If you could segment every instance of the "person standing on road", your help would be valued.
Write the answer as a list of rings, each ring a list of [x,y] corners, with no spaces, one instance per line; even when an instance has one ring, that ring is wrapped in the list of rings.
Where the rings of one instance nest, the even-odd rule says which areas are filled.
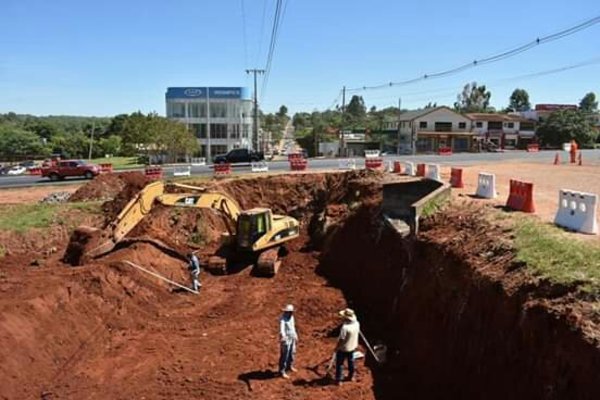
[[[295,322],[293,314],[294,312],[294,305],[289,304],[283,309],[283,313],[280,319],[280,347],[279,370],[280,375],[282,378],[289,379],[287,372],[296,372],[297,370],[292,366],[295,358],[296,349],[298,337],[295,326]]]
[[[200,263],[198,258],[192,251],[188,256],[189,263],[188,268],[190,272],[190,276],[191,278],[192,284],[191,288],[195,291],[199,291],[201,284],[199,279],[200,271]]]
[[[354,374],[355,370],[354,365],[354,352],[358,349],[359,339],[360,325],[353,310],[348,308],[347,308],[339,312],[339,315],[344,319],[340,332],[336,348],[336,384],[341,386],[342,382],[344,361],[348,360],[348,375],[347,380],[352,381],[354,380]]]

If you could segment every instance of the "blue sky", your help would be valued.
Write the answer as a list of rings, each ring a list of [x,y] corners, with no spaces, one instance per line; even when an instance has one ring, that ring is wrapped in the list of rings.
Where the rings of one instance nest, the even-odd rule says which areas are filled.
[[[37,114],[114,115],[138,110],[164,112],[164,94],[167,86],[251,86],[252,81],[244,72],[245,68],[265,67],[275,0],[244,0],[246,40],[244,35],[241,0],[108,0],[98,1],[68,0],[2,0],[0,13],[0,111]],[[596,0],[514,0],[396,1],[284,0],[287,5],[278,41],[269,82],[261,104],[264,110],[271,111],[286,103],[291,111],[324,109],[334,104],[342,86],[357,87],[407,79],[448,68],[507,49],[600,15],[600,3]],[[471,69],[451,77],[382,90],[351,93],[363,95],[368,106],[383,107],[396,104],[401,96],[403,108],[419,108],[430,101],[451,105],[464,84],[473,80],[487,85],[492,92],[492,105],[504,108],[514,87],[527,89],[533,103],[576,103],[586,92],[594,91],[600,96],[600,23],[591,28],[500,62]],[[521,80],[505,79],[595,59],[594,64],[561,73]]]

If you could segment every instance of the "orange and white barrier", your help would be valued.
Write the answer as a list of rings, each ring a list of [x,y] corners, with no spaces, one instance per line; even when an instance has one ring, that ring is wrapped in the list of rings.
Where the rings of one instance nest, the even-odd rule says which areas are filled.
[[[188,176],[188,177],[191,176],[191,166],[175,166],[174,169],[173,176],[177,177]]]
[[[231,175],[232,170],[231,168],[231,164],[229,163],[220,163],[218,164],[214,164],[214,176],[216,177],[220,177],[227,176]]]
[[[528,213],[535,213],[535,208],[533,194],[533,183],[519,181],[511,179],[509,187],[509,196],[507,200],[506,206],[511,209]]]
[[[405,174],[409,176],[415,176],[415,166],[413,162],[405,162]]]
[[[559,203],[557,212],[554,221],[556,225],[579,232],[589,234],[598,234],[597,211],[598,195],[590,193],[580,192],[563,189],[559,191]]]
[[[269,168],[267,163],[264,161],[261,161],[257,162],[252,162],[251,165],[251,172],[256,173],[261,173],[268,172]]]
[[[464,188],[463,175],[463,170],[459,168],[451,168],[451,174],[450,181],[451,187],[456,188]]]
[[[383,159],[381,158],[366,158],[365,161],[365,165],[366,169],[371,170],[379,170],[383,168],[384,166]]]
[[[402,165],[400,161],[394,161],[393,166],[393,173],[401,174],[402,172]]]
[[[426,173],[426,165],[424,164],[417,164],[416,175],[416,176],[425,177]]]
[[[452,148],[448,147],[440,147],[438,150],[438,155],[449,156],[453,154]]]
[[[478,185],[477,187],[476,196],[483,198],[489,199],[493,199],[497,197],[496,188],[496,179],[494,174],[480,172],[478,176]]]
[[[427,164],[426,167],[426,175],[425,177],[432,180],[441,181],[440,171],[440,167],[439,164]]]
[[[539,152],[539,144],[535,143],[532,143],[527,145],[527,152]]]
[[[289,153],[288,156],[288,161],[291,162],[295,160],[299,160],[304,159],[303,155],[300,153]]]
[[[162,179],[163,175],[163,171],[162,167],[158,166],[146,166],[145,169],[145,176],[153,180],[158,180]]]

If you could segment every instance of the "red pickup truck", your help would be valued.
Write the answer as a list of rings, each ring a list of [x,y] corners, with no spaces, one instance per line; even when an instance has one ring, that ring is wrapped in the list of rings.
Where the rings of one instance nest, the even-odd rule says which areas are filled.
[[[47,177],[52,181],[62,180],[67,177],[83,177],[87,179],[92,179],[100,173],[100,168],[96,165],[87,163],[81,160],[60,160],[55,165],[42,168],[42,177]]]

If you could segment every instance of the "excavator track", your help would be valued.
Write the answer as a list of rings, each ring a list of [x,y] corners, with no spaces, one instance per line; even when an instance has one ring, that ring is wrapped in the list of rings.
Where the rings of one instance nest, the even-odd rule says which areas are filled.
[[[272,248],[261,253],[258,258],[254,271],[255,275],[260,276],[272,277],[277,273],[279,268],[281,264],[281,260],[279,257],[279,248]]]

